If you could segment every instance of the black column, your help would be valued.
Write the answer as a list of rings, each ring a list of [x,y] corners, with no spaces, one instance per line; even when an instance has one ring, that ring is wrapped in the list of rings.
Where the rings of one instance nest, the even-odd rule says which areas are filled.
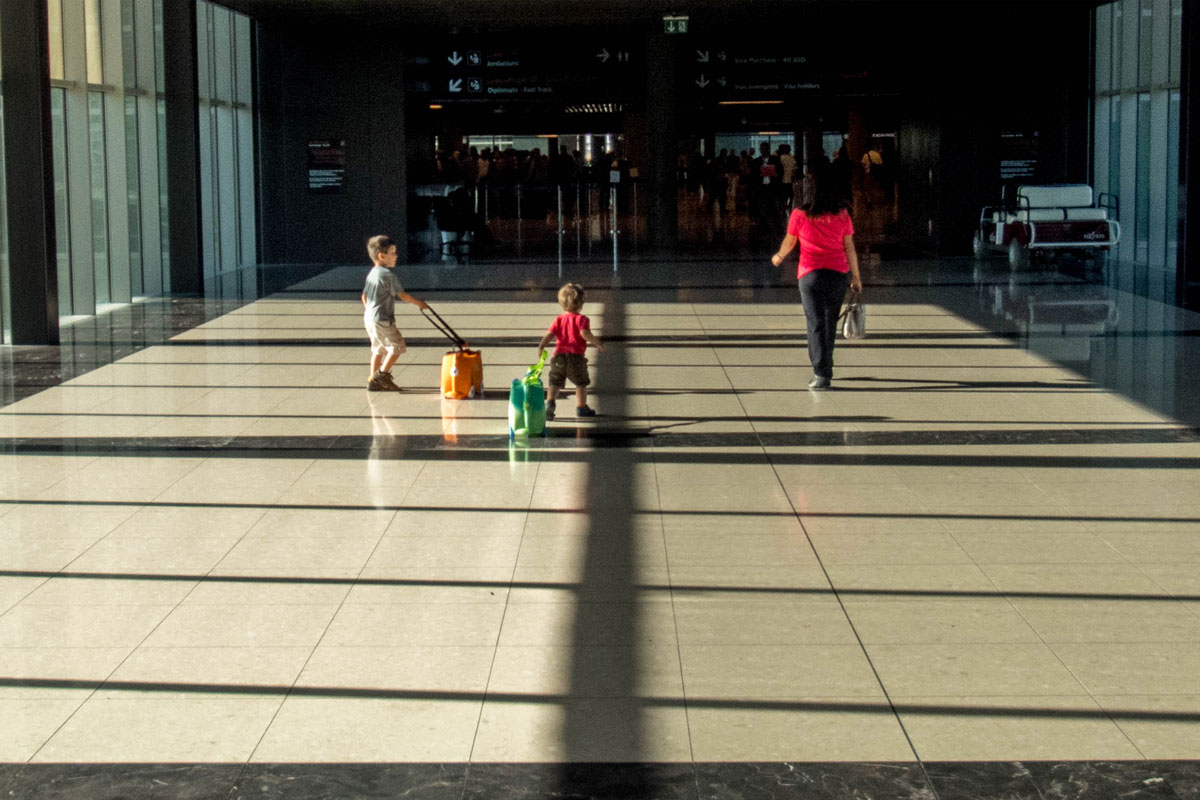
[[[58,300],[47,18],[47,0],[0,0],[0,48],[2,52],[7,221],[10,270],[12,343],[16,344],[57,344],[59,340]]]
[[[1200,2],[1196,0],[1184,0],[1182,7],[1180,143],[1179,154],[1179,212],[1177,271],[1180,301],[1189,308],[1200,308],[1200,220],[1189,220],[1189,210],[1200,210],[1200,48]]]
[[[647,99],[646,103],[647,153],[646,193],[647,197],[647,231],[651,249],[672,249],[678,243],[678,205],[676,179],[678,142],[676,109],[678,89],[676,78],[675,42],[674,38],[662,33],[654,33],[647,37]]]
[[[200,230],[198,129],[199,123],[196,1],[192,0],[170,0],[162,4],[163,42],[165,57],[163,81],[166,106],[166,154],[171,294],[203,295],[203,277]]]

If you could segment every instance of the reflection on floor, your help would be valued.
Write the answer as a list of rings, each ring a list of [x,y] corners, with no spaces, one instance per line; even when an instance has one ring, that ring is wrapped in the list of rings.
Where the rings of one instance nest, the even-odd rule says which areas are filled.
[[[9,351],[0,470],[0,793],[17,797],[394,797],[667,797],[1007,797],[1194,796],[1199,787],[1200,629],[1200,438],[1196,430],[1196,315],[1056,276],[991,277],[963,263],[870,263],[868,339],[839,343],[833,390],[810,393],[797,292],[755,266],[689,263],[567,269],[590,287],[585,311],[611,347],[593,357],[595,421],[560,413],[545,439],[509,443],[505,387],[535,359],[534,344],[554,314],[555,265],[498,264],[481,273],[412,271],[401,278],[485,354],[486,399],[446,402],[434,391],[446,343],[407,306],[400,313],[410,349],[394,372],[403,392],[367,394],[358,269],[344,268],[218,316],[176,301],[157,330],[110,343],[111,364],[88,348],[85,371],[68,346],[59,353],[57,378]]]

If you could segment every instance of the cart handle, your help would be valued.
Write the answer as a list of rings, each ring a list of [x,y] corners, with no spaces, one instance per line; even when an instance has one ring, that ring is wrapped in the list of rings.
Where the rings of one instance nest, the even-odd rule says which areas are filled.
[[[451,328],[447,322],[443,319],[431,307],[421,308],[422,313],[430,322],[434,327],[451,341],[457,350],[461,351],[467,348],[468,343]]]

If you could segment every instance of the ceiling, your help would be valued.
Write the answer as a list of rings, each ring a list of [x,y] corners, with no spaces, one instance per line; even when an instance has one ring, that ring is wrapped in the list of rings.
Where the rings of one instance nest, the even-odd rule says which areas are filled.
[[[337,21],[354,24],[431,26],[440,28],[489,29],[652,24],[660,26],[663,15],[682,14],[694,17],[693,25],[735,22],[751,25],[769,23],[775,17],[793,18],[799,8],[844,10],[853,5],[852,15],[870,13],[871,8],[894,11],[924,7],[957,8],[991,6],[1013,11],[1023,5],[1043,10],[1050,6],[1096,6],[1104,0],[215,0],[221,4],[261,20],[294,24],[331,23]]]

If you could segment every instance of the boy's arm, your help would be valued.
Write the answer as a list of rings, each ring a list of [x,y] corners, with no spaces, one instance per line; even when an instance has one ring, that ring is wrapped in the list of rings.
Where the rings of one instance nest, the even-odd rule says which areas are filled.
[[[604,346],[601,340],[592,333],[590,329],[582,329],[581,334],[585,341],[593,346],[600,351],[604,351]]]
[[[539,355],[542,350],[547,348],[550,343],[555,338],[552,332],[548,330],[544,335],[539,343],[538,348]]]
[[[363,292],[360,297],[363,305],[365,309],[367,303],[367,298],[365,292]]]
[[[401,291],[397,293],[397,298],[407,303],[412,304],[423,310],[430,308],[426,302],[414,297],[406,292]]]

